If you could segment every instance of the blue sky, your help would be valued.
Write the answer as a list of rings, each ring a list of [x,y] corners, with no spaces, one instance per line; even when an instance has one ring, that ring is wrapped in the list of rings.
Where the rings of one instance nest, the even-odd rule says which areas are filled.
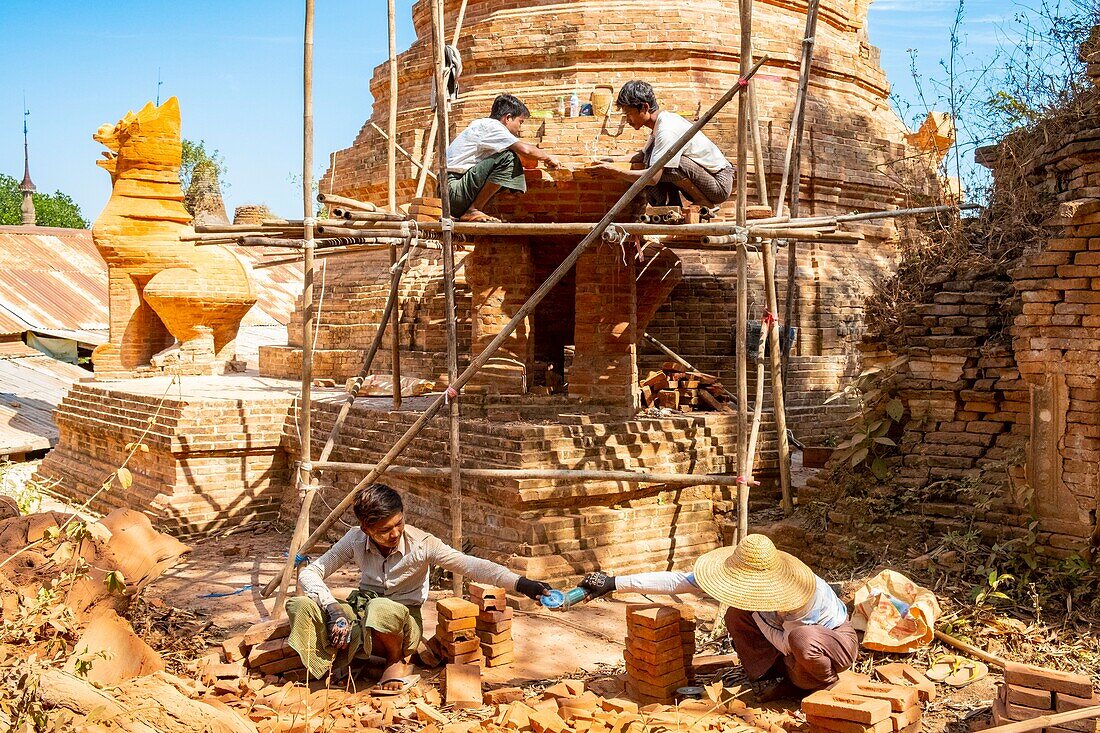
[[[89,221],[99,213],[109,194],[109,176],[94,164],[102,148],[91,140],[93,130],[156,97],[159,68],[161,98],[180,96],[184,136],[220,150],[228,166],[226,206],[263,202],[282,215],[301,214],[301,194],[291,177],[301,173],[301,72],[303,0],[188,0],[184,2],[41,0],[0,0],[0,64],[8,81],[0,90],[0,172],[22,178],[22,93],[30,110],[32,175],[40,191],[64,190],[76,199]],[[370,73],[387,55],[385,3],[381,1],[318,0],[315,60],[315,149],[321,170],[329,151],[348,146],[370,113]],[[949,53],[949,34],[957,0],[875,0],[868,23],[871,41],[882,49],[883,64],[903,105],[910,104],[907,123],[922,109],[910,71],[910,49],[915,49],[927,97],[935,99],[927,79],[943,75],[937,64]],[[1009,31],[1017,3],[997,0],[966,0],[961,49],[971,67],[993,57],[995,49]],[[412,41],[411,0],[398,0],[398,47],[403,50]]]

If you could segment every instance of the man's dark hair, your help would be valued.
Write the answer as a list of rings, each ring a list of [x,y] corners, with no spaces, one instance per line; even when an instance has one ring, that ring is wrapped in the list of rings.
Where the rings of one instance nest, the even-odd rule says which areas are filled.
[[[361,489],[355,500],[353,508],[354,514],[361,524],[370,526],[404,511],[402,498],[395,490],[385,484],[373,483]]]
[[[490,117],[497,120],[501,120],[504,116],[520,117],[529,118],[530,114],[529,110],[525,104],[518,98],[510,94],[501,94],[495,98],[491,108]]]
[[[650,113],[659,109],[653,87],[647,82],[640,80],[632,80],[624,84],[617,95],[616,106],[620,108],[627,107],[635,108],[640,110],[644,105],[648,105]]]

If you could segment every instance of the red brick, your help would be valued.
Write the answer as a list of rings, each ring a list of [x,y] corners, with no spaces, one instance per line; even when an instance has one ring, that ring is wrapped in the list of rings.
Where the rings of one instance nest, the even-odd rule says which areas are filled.
[[[1008,662],[1005,667],[1004,678],[1007,684],[1066,694],[1078,697],[1088,697],[1094,694],[1091,679],[1084,675],[1065,672],[1013,662]]]
[[[836,718],[868,724],[872,724],[889,719],[891,711],[890,703],[884,700],[878,700],[824,690],[812,693],[802,701],[802,709],[805,713],[825,717]]]

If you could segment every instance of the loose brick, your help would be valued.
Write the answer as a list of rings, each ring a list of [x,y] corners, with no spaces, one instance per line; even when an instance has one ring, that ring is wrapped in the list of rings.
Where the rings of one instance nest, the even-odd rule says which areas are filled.
[[[498,611],[488,611],[478,614],[478,623],[488,625],[499,624],[506,622],[511,622],[513,618],[513,609],[509,607]]]
[[[514,653],[507,653],[484,660],[485,666],[490,667],[506,666],[514,663],[515,659]]]
[[[1080,709],[1093,706],[1100,705],[1100,699],[1094,694],[1088,697],[1080,697],[1059,693],[1054,694],[1054,709],[1058,712],[1063,712]]]
[[[248,649],[245,645],[243,636],[235,636],[223,641],[222,646],[225,657],[228,662],[240,661],[246,657]]]
[[[483,654],[487,657],[493,657],[514,652],[514,644],[512,640],[500,642],[494,644],[488,644],[482,643],[480,646]]]
[[[242,637],[245,646],[250,648],[253,646],[272,639],[284,638],[289,635],[290,627],[290,623],[288,619],[284,619],[279,621],[268,621],[255,624],[245,631]]]
[[[890,703],[892,712],[901,712],[913,707],[919,707],[919,698],[917,689],[888,684],[871,682],[853,682],[844,682],[832,688],[835,692],[886,700]]]
[[[250,668],[256,668],[272,661],[282,659],[288,656],[298,654],[289,645],[285,639],[272,639],[255,645],[250,651],[247,663]]]
[[[481,668],[475,665],[463,664],[448,664],[444,672],[444,691],[446,704],[460,709],[467,708],[480,707],[483,703]]]
[[[875,673],[884,681],[892,684],[903,685],[911,685],[917,688],[922,701],[934,700],[936,696],[936,685],[918,670],[910,665],[902,663],[891,663],[875,666]]]
[[[1066,694],[1078,697],[1088,697],[1094,694],[1091,679],[1084,675],[1059,671],[1051,669],[1011,662],[1007,662],[1005,667],[1004,678],[1007,684]]]
[[[524,691],[520,688],[516,687],[508,687],[485,691],[483,698],[484,703],[488,705],[500,705],[524,699],[525,695]]]
[[[1004,698],[1006,702],[1044,710],[1054,709],[1052,693],[1048,691],[1007,684],[1004,687]]]
[[[477,617],[463,617],[465,618],[445,619],[440,619],[437,625],[437,630],[458,631],[467,629],[472,630],[476,628],[477,622]]]
[[[675,626],[678,632],[678,625],[681,617],[679,611],[672,607],[661,607],[632,611],[628,611],[627,616],[628,627],[632,626],[650,629],[658,629],[670,625]]]
[[[477,617],[479,610],[476,604],[460,598],[453,597],[449,597],[438,600],[436,604],[437,612],[439,618],[447,620],[471,617]]]
[[[890,733],[894,730],[892,718],[887,718],[875,724],[863,724],[852,721],[826,717],[818,715],[806,714],[806,719],[812,728],[831,731],[838,733]]]
[[[491,633],[483,631],[477,631],[476,635],[483,644],[495,644],[512,640],[512,634],[510,629],[500,633]]]
[[[456,656],[470,653],[480,648],[480,642],[475,638],[451,643],[443,641],[444,646],[451,656]]]
[[[819,716],[843,719],[868,724],[876,723],[889,718],[892,709],[888,701],[862,697],[825,690],[812,693],[802,701],[802,708],[805,713]]]

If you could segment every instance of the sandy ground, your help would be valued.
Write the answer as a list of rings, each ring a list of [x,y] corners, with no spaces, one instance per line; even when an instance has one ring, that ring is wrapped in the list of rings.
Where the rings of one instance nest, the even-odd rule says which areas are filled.
[[[215,624],[225,638],[268,616],[274,601],[260,598],[259,589],[283,563],[290,533],[270,530],[263,532],[239,532],[194,543],[191,555],[146,590],[146,596],[159,598],[169,605],[194,611]],[[576,675],[601,674],[601,695],[621,694],[622,655],[626,633],[624,607],[627,602],[647,600],[639,595],[617,596],[612,600],[602,599],[567,612],[551,612],[542,609],[516,612],[513,631],[516,649],[516,664],[485,670],[484,680],[491,685],[522,684]],[[968,732],[970,723],[988,719],[988,707],[995,692],[994,683],[999,676],[993,674],[962,689],[939,688],[940,697],[925,707],[923,731]],[[708,630],[718,610],[713,601],[694,597],[678,599],[693,604],[702,623]],[[338,572],[330,586],[351,589],[357,581],[350,566]],[[433,603],[424,606],[425,635],[432,635],[437,621]],[[740,681],[739,669],[733,668],[722,676],[728,681]],[[449,594],[445,591],[432,591],[432,599]],[[420,670],[426,679],[439,672]],[[860,658],[866,668],[866,655]]]
[[[162,599],[166,604],[200,613],[230,636],[269,616],[274,600],[261,598],[260,589],[284,562],[290,533],[270,531],[265,533],[241,532],[192,544],[193,552],[146,590],[146,596]],[[513,628],[517,662],[510,666],[485,670],[487,682],[531,682],[621,666],[626,632],[624,606],[630,600],[646,600],[643,596],[629,595],[611,600],[601,600],[567,612],[552,612],[542,609],[516,612]],[[718,606],[708,599],[683,598],[695,606],[700,620],[713,621]],[[328,585],[334,588],[354,589],[357,579],[349,566],[335,574]],[[425,636],[431,636],[437,622],[433,603],[424,604]],[[432,591],[432,599],[450,594],[443,591]]]

